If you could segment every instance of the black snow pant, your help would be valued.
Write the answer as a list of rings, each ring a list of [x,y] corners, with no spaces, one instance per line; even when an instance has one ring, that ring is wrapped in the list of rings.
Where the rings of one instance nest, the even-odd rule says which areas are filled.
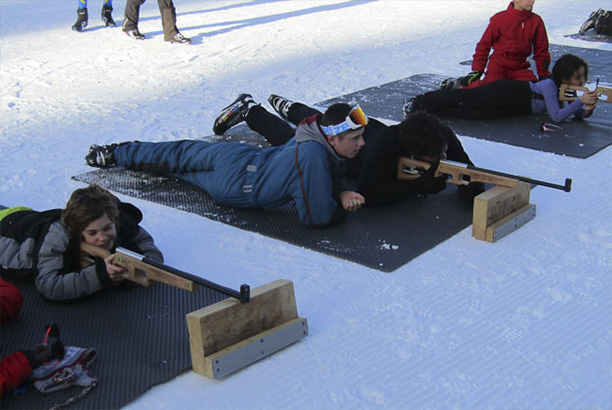
[[[492,119],[531,114],[531,102],[533,95],[528,82],[515,80],[501,80],[471,89],[436,90],[417,96],[414,101],[412,111],[424,110],[442,117],[452,117],[470,119]]]
[[[254,106],[249,111],[245,120],[250,129],[260,134],[273,146],[283,145],[285,143],[295,135],[295,129],[287,122],[260,106]],[[300,123],[303,119],[318,113],[320,111],[298,102],[292,104],[288,112],[288,117],[290,122],[296,125]]]
[[[165,42],[166,41],[170,41],[179,31],[176,25],[176,12],[173,4],[173,0],[157,0],[161,16]],[[141,5],[145,3],[146,0],[127,0],[124,15],[123,29],[126,31],[138,29],[139,13]]]

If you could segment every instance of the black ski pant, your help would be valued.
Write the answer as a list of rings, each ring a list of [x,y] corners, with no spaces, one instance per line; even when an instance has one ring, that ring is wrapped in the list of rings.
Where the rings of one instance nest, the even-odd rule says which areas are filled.
[[[532,92],[528,82],[515,80],[501,80],[471,89],[436,90],[417,96],[413,102],[413,111],[423,110],[440,116],[470,119],[492,119],[531,114]]]
[[[253,106],[248,113],[245,120],[250,129],[260,134],[273,146],[283,145],[285,143],[295,135],[295,129],[290,124],[279,117],[260,106]],[[288,112],[289,121],[295,125],[299,124],[303,119],[318,113],[320,111],[298,102],[292,104]]]
[[[179,31],[176,25],[176,12],[173,4],[173,0],[157,0],[161,16],[165,42],[166,41],[170,41]],[[123,29],[126,31],[138,29],[139,13],[141,5],[145,3],[146,0],[127,0],[124,15]]]

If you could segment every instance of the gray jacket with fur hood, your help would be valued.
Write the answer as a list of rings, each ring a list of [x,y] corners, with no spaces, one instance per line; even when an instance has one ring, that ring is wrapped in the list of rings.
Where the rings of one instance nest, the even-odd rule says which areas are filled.
[[[103,258],[94,258],[94,264],[81,269],[80,241],[72,239],[61,219],[61,209],[55,209],[41,212],[33,211],[22,211],[10,214],[0,221],[0,262],[3,277],[25,281],[33,281],[41,295],[50,300],[59,301],[79,298],[114,286],[107,272]],[[140,210],[131,204],[120,203],[120,223],[115,244],[144,255],[152,260],[163,263],[163,257],[149,233],[137,224],[143,219]]]

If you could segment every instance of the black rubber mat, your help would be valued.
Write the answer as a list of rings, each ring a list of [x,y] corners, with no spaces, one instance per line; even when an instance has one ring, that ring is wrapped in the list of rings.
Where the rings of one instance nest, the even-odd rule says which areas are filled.
[[[72,178],[85,183],[95,183],[116,192],[197,214],[245,230],[260,233],[267,236],[386,272],[393,271],[415,257],[435,246],[471,224],[472,207],[461,202],[455,186],[451,185],[444,191],[434,196],[412,198],[396,205],[376,208],[364,208],[356,212],[349,213],[346,219],[337,225],[321,229],[307,228],[300,222],[293,202],[272,209],[260,210],[237,209],[221,205],[212,200],[206,192],[195,186],[175,179],[116,168],[97,170]],[[250,137],[242,138],[253,140],[252,132]]]
[[[519,146],[536,150],[581,158],[587,158],[612,143],[612,104],[600,102],[593,115],[584,121],[568,120],[562,122],[562,132],[541,132],[540,125],[544,122],[552,122],[547,115],[535,115],[493,120],[467,120],[446,118],[442,120],[451,126],[455,132],[461,135]],[[404,100],[429,91],[439,89],[439,83],[446,77],[433,74],[419,74],[379,86],[369,88],[321,102],[318,106],[326,107],[336,102],[360,103],[364,110],[369,116],[400,121],[403,115],[402,106]],[[573,53],[583,58],[590,64],[590,80],[600,78],[604,80],[612,78],[612,52],[607,51],[554,45],[550,45],[553,60],[566,53]]]
[[[101,292],[80,300],[68,303],[49,303],[38,294],[33,284],[16,282],[24,297],[24,306],[17,320],[2,327],[2,356],[7,355],[19,349],[32,348],[35,344],[44,342],[45,324],[56,323],[60,328],[62,341],[66,345],[97,349],[98,357],[91,367],[91,373],[99,379],[98,385],[82,399],[69,407],[76,409],[117,409],[127,404],[157,384],[163,383],[192,368],[185,314],[226,298],[223,294],[203,288],[193,294],[161,283],[148,288],[141,287],[130,282],[118,288]],[[26,385],[26,395],[13,396],[9,393],[1,398],[1,409],[47,409],[80,393],[83,388],[75,387],[45,395],[40,394],[32,385]]]

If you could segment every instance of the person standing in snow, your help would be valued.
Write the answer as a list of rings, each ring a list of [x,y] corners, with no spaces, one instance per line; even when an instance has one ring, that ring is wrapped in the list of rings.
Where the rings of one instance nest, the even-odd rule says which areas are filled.
[[[431,114],[421,112],[410,115],[401,124],[388,126],[372,118],[368,119],[363,135],[365,145],[356,156],[347,160],[346,176],[358,181],[357,191],[366,198],[365,206],[388,205],[419,194],[433,194],[446,189],[446,178],[433,176],[436,167],[431,167],[429,172],[414,180],[400,180],[396,177],[399,157],[411,157],[434,163],[442,159],[448,159],[467,164],[473,165],[454,132]],[[321,113],[317,110],[302,103],[292,101],[280,96],[272,94],[267,100],[281,118],[272,114],[259,105],[254,105],[247,110],[244,106],[236,105],[231,121],[227,121],[227,108],[215,120],[213,131],[220,136],[231,127],[243,121],[254,131],[260,134],[273,146],[283,145],[293,137],[297,130],[289,124],[299,127],[302,122],[311,116]],[[459,187],[460,196],[468,202],[484,190],[484,185],[476,183]]]
[[[65,209],[55,209],[43,211],[9,209],[2,211],[0,223],[0,263],[2,276],[24,281],[33,281],[42,297],[54,301],[60,301],[80,298],[108,288],[112,288],[123,282],[125,269],[112,264],[114,254],[105,259],[93,256],[93,262],[83,259],[80,247],[82,242],[112,251],[119,245],[163,264],[163,257],[150,234],[138,224],[142,219],[142,212],[131,204],[121,202],[109,192],[98,186],[91,186],[75,190],[71,195]]]
[[[470,88],[476,88],[500,80],[508,79],[531,82],[546,78],[550,75],[549,66],[551,60],[547,32],[542,18],[531,11],[536,0],[513,0],[505,11],[499,12],[493,16],[481,39],[477,44],[472,64],[472,71],[466,76],[455,79],[451,78],[444,80],[441,84],[441,89],[450,89],[463,87]],[[530,62],[526,59],[533,54],[539,79],[530,69]],[[484,79],[480,78],[484,73]]]
[[[171,43],[180,44],[191,44],[191,39],[183,36],[179,31],[176,25],[176,11],[172,0],[157,0],[161,16],[164,35],[164,40]],[[140,7],[147,0],[127,0],[124,14],[123,31],[131,38],[139,40],[144,40],[145,36],[139,31],[138,26]]]
[[[310,227],[322,227],[339,222],[348,211],[356,211],[365,203],[363,196],[346,188],[345,168],[347,159],[355,157],[364,144],[362,134],[368,119],[361,109],[347,104],[333,104],[322,114],[316,114],[308,118],[296,129],[295,134],[286,144],[275,147],[262,148],[235,142],[220,142],[214,143],[198,140],[187,140],[155,143],[149,142],[129,142],[102,146],[92,145],[85,159],[88,165],[103,168],[117,165],[130,169],[164,174],[189,182],[203,189],[219,203],[240,208],[258,209],[279,206],[294,200],[301,222]],[[223,121],[231,122],[239,112],[247,112],[257,106],[249,95],[244,94],[224,110]]]
[[[73,26],[71,30],[80,32],[87,27],[88,21],[88,17],[87,0],[77,0],[78,5],[77,12],[77,20]],[[114,27],[116,24],[112,17],[112,0],[103,0],[102,10],[101,15],[103,23],[108,27]]]

